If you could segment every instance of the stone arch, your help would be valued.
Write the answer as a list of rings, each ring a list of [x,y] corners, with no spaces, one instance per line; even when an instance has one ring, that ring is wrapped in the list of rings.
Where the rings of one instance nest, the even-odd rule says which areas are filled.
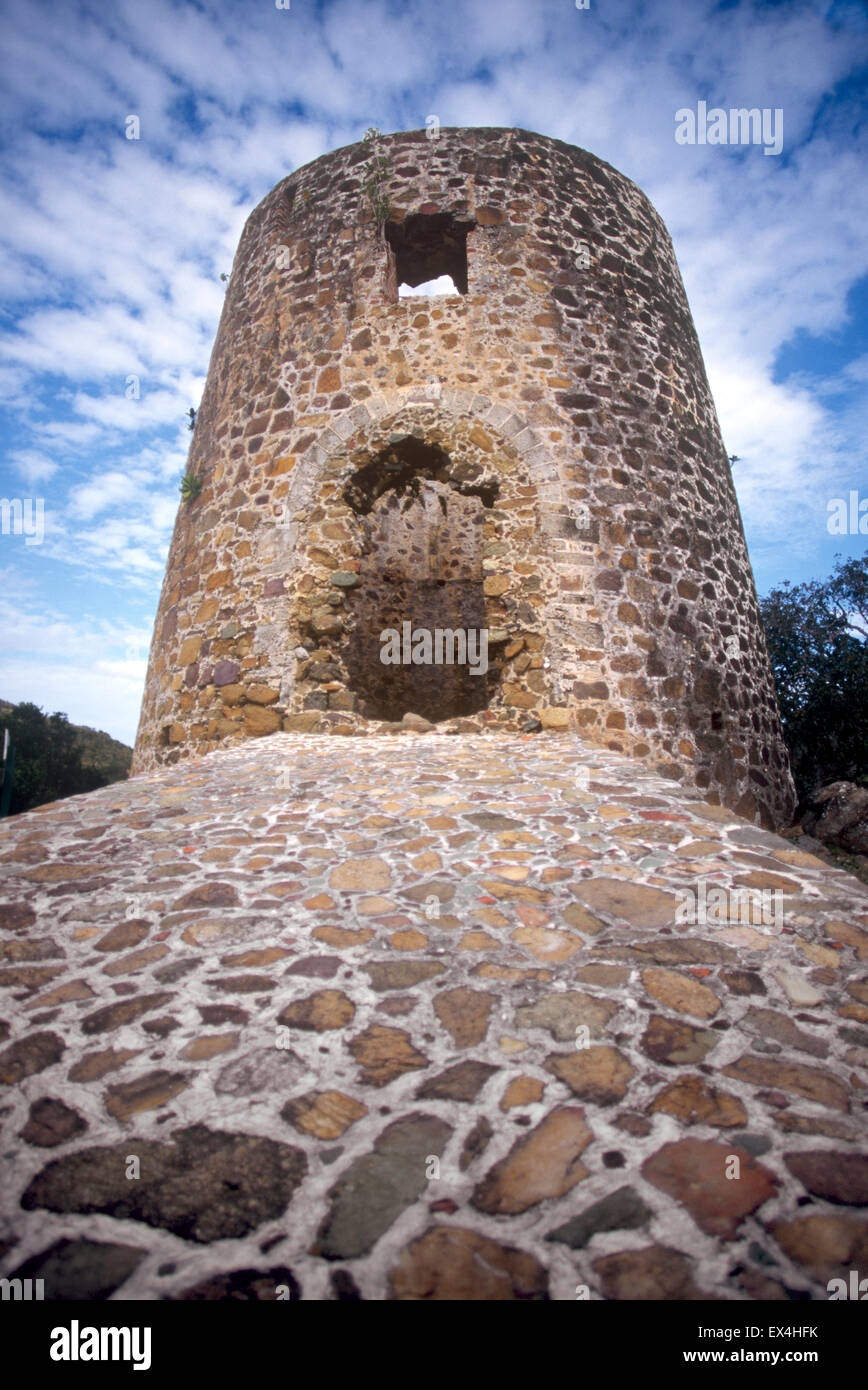
[[[523,416],[509,406],[498,403],[484,396],[442,387],[435,377],[423,385],[397,389],[371,397],[366,401],[333,415],[328,425],[320,431],[316,442],[302,455],[294,472],[286,503],[290,544],[294,539],[292,515],[308,505],[323,473],[344,450],[349,439],[385,419],[393,421],[396,429],[402,420],[411,421],[418,410],[433,403],[443,416],[456,420],[465,419],[477,424],[495,438],[503,447],[513,449],[532,474],[547,511],[554,511],[563,502],[563,486],[560,472],[545,441]],[[288,365],[280,373],[280,384],[285,390],[293,369]]]
[[[287,506],[288,532],[283,562],[289,604],[290,644],[308,651],[285,681],[282,697],[292,716],[333,710],[393,721],[410,711],[438,721],[485,711],[485,719],[517,728],[537,705],[548,703],[551,661],[545,650],[557,594],[536,563],[552,528],[545,526],[560,493],[556,466],[534,431],[514,412],[459,392],[442,392],[435,381],[426,387],[375,399],[336,418],[296,468]],[[383,630],[398,630],[406,657],[403,609],[411,632],[445,633],[445,654],[428,670],[380,670],[385,660],[376,644]],[[449,669],[450,634],[466,633],[463,662],[453,635],[451,649],[461,670]],[[423,644],[413,648],[413,664],[429,665]],[[397,470],[394,487],[385,476],[389,466]]]

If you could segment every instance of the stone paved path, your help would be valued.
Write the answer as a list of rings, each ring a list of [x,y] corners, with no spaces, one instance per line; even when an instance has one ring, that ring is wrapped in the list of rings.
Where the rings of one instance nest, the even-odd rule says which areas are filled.
[[[8,820],[0,828],[0,1121],[2,1125],[2,1274],[45,1278],[45,1298],[545,1298],[666,1299],[825,1299],[830,1277],[867,1276],[868,891],[854,879],[617,755],[587,748],[571,736],[378,736],[362,739],[280,734]],[[782,894],[783,918],[743,920],[747,893],[715,909],[713,888]],[[706,901],[708,921],[684,921],[685,890]]]

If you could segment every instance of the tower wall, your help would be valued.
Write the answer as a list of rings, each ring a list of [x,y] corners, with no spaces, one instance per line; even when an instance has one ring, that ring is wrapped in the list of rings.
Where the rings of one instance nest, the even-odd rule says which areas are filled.
[[[410,710],[453,728],[572,728],[590,741],[631,755],[770,825],[789,821],[794,797],[739,509],[692,319],[668,234],[648,200],[632,182],[583,150],[522,130],[443,129],[437,140],[409,131],[340,149],[302,168],[274,188],[249,217],[236,255],[187,466],[203,485],[197,499],[180,505],[158,611],[134,760],[135,771],[280,729],[363,733]],[[485,629],[490,643],[486,673],[384,665],[379,633],[403,619],[418,627]],[[398,298],[399,271],[418,277],[427,267],[436,275],[448,268],[465,292],[449,298]]]

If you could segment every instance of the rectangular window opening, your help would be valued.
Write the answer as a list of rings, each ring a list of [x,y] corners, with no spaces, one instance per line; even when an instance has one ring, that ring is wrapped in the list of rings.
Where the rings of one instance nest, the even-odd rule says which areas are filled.
[[[385,229],[386,240],[394,253],[399,297],[462,295],[468,293],[467,236],[475,224],[471,221],[461,221],[447,213],[410,215],[402,222],[387,222]]]

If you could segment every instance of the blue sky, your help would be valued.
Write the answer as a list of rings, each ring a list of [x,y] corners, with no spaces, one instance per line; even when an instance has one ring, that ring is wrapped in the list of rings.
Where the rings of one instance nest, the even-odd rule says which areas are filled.
[[[760,594],[776,583],[828,576],[836,554],[864,555],[865,536],[828,534],[828,502],[854,491],[867,498],[868,248],[868,9],[863,1],[593,0],[585,11],[572,0],[291,0],[287,11],[270,0],[112,0],[112,4],[7,0],[0,7],[5,74],[0,108],[0,496],[45,507],[42,543],[0,533],[0,698],[32,701],[133,742],[150,635],[190,439],[184,413],[199,402],[233,255],[246,216],[278,179],[326,151],[359,140],[371,124],[385,131],[422,128],[431,114],[443,125],[524,127],[585,147],[637,181],[661,213],[673,237],[729,452]],[[783,110],[782,154],[767,156],[761,146],[678,145],[675,112],[707,105]],[[141,139],[125,139],[126,117],[140,118]]]

